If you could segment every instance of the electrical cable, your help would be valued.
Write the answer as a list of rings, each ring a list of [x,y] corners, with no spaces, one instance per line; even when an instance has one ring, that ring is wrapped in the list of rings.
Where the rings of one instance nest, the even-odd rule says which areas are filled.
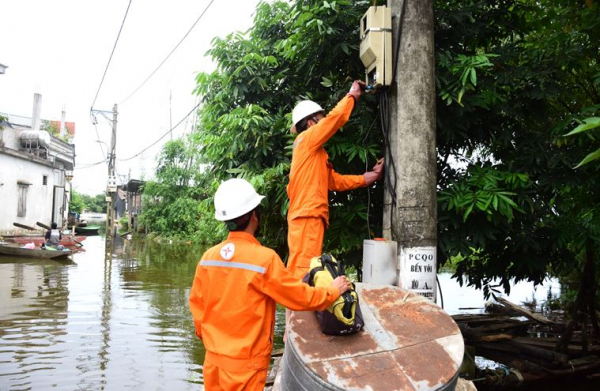
[[[100,139],[99,134],[96,123],[93,123],[97,137],[97,141],[99,146],[101,150],[102,156],[104,156],[106,160],[108,158],[107,153],[105,153],[103,148],[102,147],[102,143],[103,143]]]
[[[385,147],[387,157],[390,162],[386,161],[386,166],[390,168],[385,170],[385,182],[384,186],[390,194],[392,204],[390,210],[390,229],[393,234],[393,213],[397,203],[396,195],[397,183],[397,171],[390,144],[390,129],[389,102],[386,89],[380,92],[380,102],[381,126],[384,139],[384,149]]]
[[[396,190],[397,188],[397,172],[395,163],[391,149],[390,140],[391,119],[390,114],[390,109],[388,97],[388,91],[391,87],[387,87],[379,92],[379,105],[382,131],[384,138],[384,147],[387,153],[386,167],[390,168],[385,170],[385,182],[384,186],[390,194],[392,204],[390,210],[390,230],[393,239],[393,219],[394,210],[397,204]],[[393,59],[392,80],[389,86],[393,86],[396,78],[396,73],[398,64],[402,31],[402,18],[404,14],[407,0],[403,0],[400,10],[400,14],[396,17],[398,21],[397,28],[398,32],[395,45],[395,54]]]
[[[392,86],[395,80],[398,63],[399,57],[400,45],[402,33],[402,19],[405,11],[406,1],[407,0],[403,0],[402,4],[400,8],[400,14],[397,18],[399,22],[398,23],[398,31],[395,48],[395,55],[393,60],[392,77],[392,81],[390,84]]]
[[[368,235],[369,239],[372,239],[370,227],[370,204],[371,200],[370,187],[371,186],[367,187],[367,214],[366,212],[367,220],[367,225]],[[363,145],[365,144],[367,139],[370,132],[377,120],[377,115],[367,131],[362,143]],[[368,172],[368,159],[366,159],[365,162],[365,172]]]
[[[202,102],[200,102],[183,118],[174,126],[165,133],[158,139],[154,142],[136,154],[130,157],[123,159],[118,159],[118,161],[125,161],[130,160],[140,155],[144,152],[150,148],[155,145],[165,137],[173,130],[176,128],[187,118],[200,106]]]
[[[438,275],[436,272],[436,278],[437,286],[439,290],[440,294],[441,308],[444,309],[444,303],[442,290],[441,285],[439,281]]]
[[[125,13],[123,20],[116,39],[110,56],[106,67],[99,86],[97,91],[93,102],[91,106],[90,111],[92,110],[95,104],[101,88],[107,72],[114,53],[121,33],[126,19],[132,2],[132,0],[130,0]]]
[[[100,164],[106,163],[106,161],[104,160],[102,161],[101,161],[94,163],[87,164],[82,166],[74,167],[75,170],[81,169],[85,169],[90,168],[94,166],[96,166]]]
[[[168,59],[175,51],[187,37],[194,28],[210,7],[215,0],[211,0],[207,6],[191,27],[179,42],[148,77],[128,96],[124,100],[119,103],[119,106],[123,104],[141,89],[145,84],[158,70]]]

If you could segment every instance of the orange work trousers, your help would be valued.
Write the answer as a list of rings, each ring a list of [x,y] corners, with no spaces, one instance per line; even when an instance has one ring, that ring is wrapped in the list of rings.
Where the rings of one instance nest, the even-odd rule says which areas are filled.
[[[288,222],[288,240],[289,254],[287,267],[298,279],[302,279],[309,270],[310,266],[310,260],[321,255],[323,243],[325,227],[325,223],[323,219],[319,217],[299,217]]]
[[[263,391],[266,383],[267,378],[268,368],[257,370],[238,372],[227,371],[214,365],[205,359],[203,367],[204,390],[209,391]]]

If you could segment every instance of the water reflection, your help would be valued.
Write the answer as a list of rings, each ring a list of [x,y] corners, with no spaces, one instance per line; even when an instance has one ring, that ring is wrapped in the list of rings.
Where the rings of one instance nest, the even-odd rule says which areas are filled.
[[[2,379],[6,376],[16,380],[9,389],[28,389],[35,388],[28,373],[41,373],[54,370],[60,364],[62,352],[59,346],[67,334],[67,318],[69,298],[68,283],[68,273],[61,263],[48,260],[21,260],[17,258],[1,257],[0,262],[0,361],[1,372],[0,384],[9,384]]]
[[[29,389],[164,389],[197,390],[201,381],[201,365],[204,354],[201,342],[195,337],[187,299],[197,260],[202,250],[189,247],[163,246],[138,242],[117,242],[111,257],[104,257],[104,241],[98,236],[86,239],[86,252],[73,255],[73,263],[67,264],[44,260],[35,261],[1,257],[0,263],[0,389],[22,390]]]
[[[444,310],[451,315],[462,313],[483,313],[485,304],[483,292],[474,289],[465,285],[461,287],[456,280],[451,278],[452,273],[441,273],[438,275],[439,283],[442,293]],[[503,293],[499,295],[516,304],[520,305],[524,302],[530,302],[534,301],[539,305],[547,300],[549,294],[553,297],[559,297],[561,288],[560,284],[556,278],[547,278],[543,284],[534,288],[532,283],[521,281],[517,283],[512,283],[510,294],[507,295]],[[440,295],[438,295],[438,304],[441,305]]]

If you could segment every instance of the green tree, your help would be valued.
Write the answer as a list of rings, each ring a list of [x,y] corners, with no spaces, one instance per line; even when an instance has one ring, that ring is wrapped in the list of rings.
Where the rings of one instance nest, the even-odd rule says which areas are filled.
[[[216,189],[211,186],[207,188],[200,181],[202,167],[197,160],[198,154],[198,145],[195,140],[197,136],[193,134],[185,139],[173,140],[166,143],[158,159],[158,165],[156,173],[156,180],[146,182],[143,193],[144,210],[140,218],[140,223],[146,226],[149,231],[156,232],[166,236],[190,239],[204,243],[212,241],[214,236],[224,232],[211,215],[208,192],[214,193]]]
[[[600,127],[600,117],[593,117],[584,119],[582,123],[573,130],[564,136],[570,136],[584,132]],[[595,151],[587,155],[575,168],[577,168],[583,165],[600,158],[600,148]],[[597,141],[594,137],[590,135],[589,138],[592,142]]]
[[[86,207],[86,205],[84,199],[84,195],[80,194],[80,193],[73,189],[71,192],[71,199],[69,207],[69,211],[71,212],[75,212],[80,214]]]
[[[438,126],[440,195],[439,200],[440,254],[442,258],[462,254],[455,276],[492,294],[498,285],[509,291],[511,278],[542,282],[549,271],[559,275],[578,270],[583,277],[575,312],[589,313],[596,328],[595,307],[600,222],[598,213],[600,209],[599,165],[586,165],[572,170],[590,154],[589,139],[562,136],[586,118],[597,115],[600,108],[598,54],[600,15],[598,4],[593,1],[440,1],[436,2],[436,33],[438,100]],[[460,161],[462,166],[449,162]]]
[[[359,19],[370,4],[366,1],[310,1],[259,3],[253,26],[246,34],[234,33],[223,39],[215,39],[208,53],[218,65],[215,73],[198,75],[196,92],[204,99],[200,114],[200,130],[197,135],[201,150],[202,161],[208,167],[200,183],[211,183],[235,176],[247,178],[267,197],[263,204],[264,243],[277,249],[282,258],[287,255],[286,237],[287,233],[286,215],[288,204],[286,190],[291,154],[292,138],[289,134],[292,108],[299,99],[313,99],[329,110],[347,92],[352,80],[363,77],[364,70],[357,55],[358,45]],[[325,248],[329,251],[359,254],[363,239],[373,232],[380,232],[381,188],[377,188],[370,194],[364,189],[347,193],[331,194],[331,225],[326,235]],[[343,173],[362,173],[382,155],[380,134],[373,127],[377,111],[376,97],[372,96],[361,103],[342,133],[337,134],[328,144],[327,149],[337,170]],[[366,216],[370,207],[372,226],[367,228]]]
[[[85,211],[96,213],[106,213],[106,200],[104,194],[99,194],[92,196],[85,194],[80,193],[73,190],[72,199],[71,204],[75,203],[75,208],[76,206],[78,212],[81,213]]]

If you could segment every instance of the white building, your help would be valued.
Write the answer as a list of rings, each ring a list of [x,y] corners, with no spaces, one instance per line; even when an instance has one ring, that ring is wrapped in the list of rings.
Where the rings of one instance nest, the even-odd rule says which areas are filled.
[[[44,121],[39,118],[41,103],[41,95],[35,93],[33,118],[21,117],[9,114],[0,113],[6,119],[0,125],[0,234],[4,234],[23,231],[13,225],[14,222],[38,228],[35,223],[40,222],[47,225],[55,221],[60,227],[68,216],[68,207],[70,200],[72,175],[75,162],[75,146],[50,134],[45,128],[60,126],[63,138],[68,139],[65,131],[64,112],[62,121]],[[70,124],[69,132],[74,132],[74,124]]]

